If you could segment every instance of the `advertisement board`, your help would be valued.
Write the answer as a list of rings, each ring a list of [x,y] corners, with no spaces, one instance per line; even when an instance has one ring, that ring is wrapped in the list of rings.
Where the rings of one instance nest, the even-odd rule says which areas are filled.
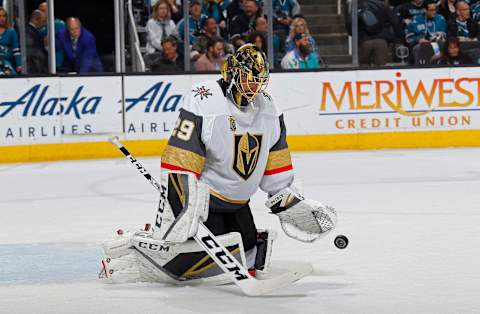
[[[0,99],[0,146],[64,143],[72,143],[86,141],[93,141],[87,137],[92,134],[122,132],[122,90],[121,77],[84,77],[80,78],[68,77],[34,78],[25,78],[5,79],[1,80]]]
[[[467,130],[480,130],[480,81],[477,68],[441,68],[433,69],[354,71],[322,72],[296,74],[294,82],[287,74],[278,74],[272,78],[271,91],[274,98],[284,111],[290,134],[351,134],[366,133]]]
[[[313,72],[285,73],[272,73],[267,91],[284,114],[291,150],[357,149],[419,147],[480,146],[480,79],[475,68],[454,68]],[[105,140],[115,134],[127,141],[137,155],[159,155],[172,131],[179,111],[191,92],[192,85],[207,80],[218,80],[220,75],[208,75],[135,75],[96,77],[59,77],[2,79],[0,93],[0,157],[0,161],[19,161],[111,157],[117,156]]]
[[[125,138],[129,140],[143,140],[168,139],[177,119],[179,110],[191,91],[192,84],[207,80],[218,79],[218,75],[172,75],[170,76],[125,76],[124,81],[125,113]]]

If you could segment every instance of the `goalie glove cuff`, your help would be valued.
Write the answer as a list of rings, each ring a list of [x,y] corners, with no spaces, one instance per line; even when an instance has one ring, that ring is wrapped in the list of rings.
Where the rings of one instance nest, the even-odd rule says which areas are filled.
[[[286,210],[294,206],[303,200],[304,200],[304,197],[294,191],[292,188],[289,187],[282,190],[276,194],[270,197],[265,204],[269,208],[270,208],[272,213],[277,214]]]

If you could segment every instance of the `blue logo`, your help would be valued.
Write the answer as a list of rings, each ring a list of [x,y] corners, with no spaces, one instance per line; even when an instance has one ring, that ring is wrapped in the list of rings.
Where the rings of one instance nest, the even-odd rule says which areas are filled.
[[[4,117],[9,113],[16,108],[23,108],[22,116],[26,117],[29,116],[33,117],[38,116],[73,115],[80,120],[82,115],[90,114],[94,115],[101,101],[102,97],[98,96],[91,97],[81,96],[84,86],[78,87],[72,98],[66,97],[59,97],[45,98],[50,85],[43,86],[39,83],[31,88],[15,101],[9,101],[0,103],[0,118]]]
[[[125,98],[125,111],[127,112],[131,110],[138,105],[145,105],[144,113],[148,113],[152,112],[156,113],[161,111],[164,112],[175,112],[183,97],[179,94],[168,95],[170,89],[172,85],[172,83],[165,84],[164,82],[159,82],[155,84],[138,98]]]

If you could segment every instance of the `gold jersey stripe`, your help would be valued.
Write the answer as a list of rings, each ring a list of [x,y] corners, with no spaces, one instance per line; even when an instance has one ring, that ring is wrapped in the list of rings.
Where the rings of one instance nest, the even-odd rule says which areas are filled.
[[[247,204],[248,202],[248,200],[242,200],[229,198],[213,190],[210,190],[210,194],[214,196],[219,199],[228,203],[235,204]]]
[[[267,171],[275,169],[282,168],[288,166],[292,164],[290,152],[288,148],[287,148],[276,151],[273,151],[269,152],[266,168],[265,170]]]
[[[161,158],[161,162],[167,164],[191,171],[195,173],[200,174],[204,167],[205,162],[205,158],[193,152],[183,149],[169,145],[167,145],[163,153]]]
[[[204,257],[194,265],[182,274],[182,277],[190,277],[197,276],[201,274],[211,268],[217,265],[215,264],[217,263],[213,262],[213,261],[203,267],[200,267],[211,258],[207,255]],[[230,252],[233,256],[234,255],[240,252],[240,248],[236,248]]]

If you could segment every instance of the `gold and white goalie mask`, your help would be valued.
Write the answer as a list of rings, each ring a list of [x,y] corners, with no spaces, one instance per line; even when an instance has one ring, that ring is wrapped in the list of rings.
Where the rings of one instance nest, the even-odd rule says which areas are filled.
[[[245,107],[253,101],[257,95],[265,90],[268,84],[269,76],[269,66],[265,54],[259,48],[252,44],[245,44],[238,49],[234,54],[229,56],[225,61],[222,67],[222,77],[229,85],[228,91],[235,104],[240,107]]]

